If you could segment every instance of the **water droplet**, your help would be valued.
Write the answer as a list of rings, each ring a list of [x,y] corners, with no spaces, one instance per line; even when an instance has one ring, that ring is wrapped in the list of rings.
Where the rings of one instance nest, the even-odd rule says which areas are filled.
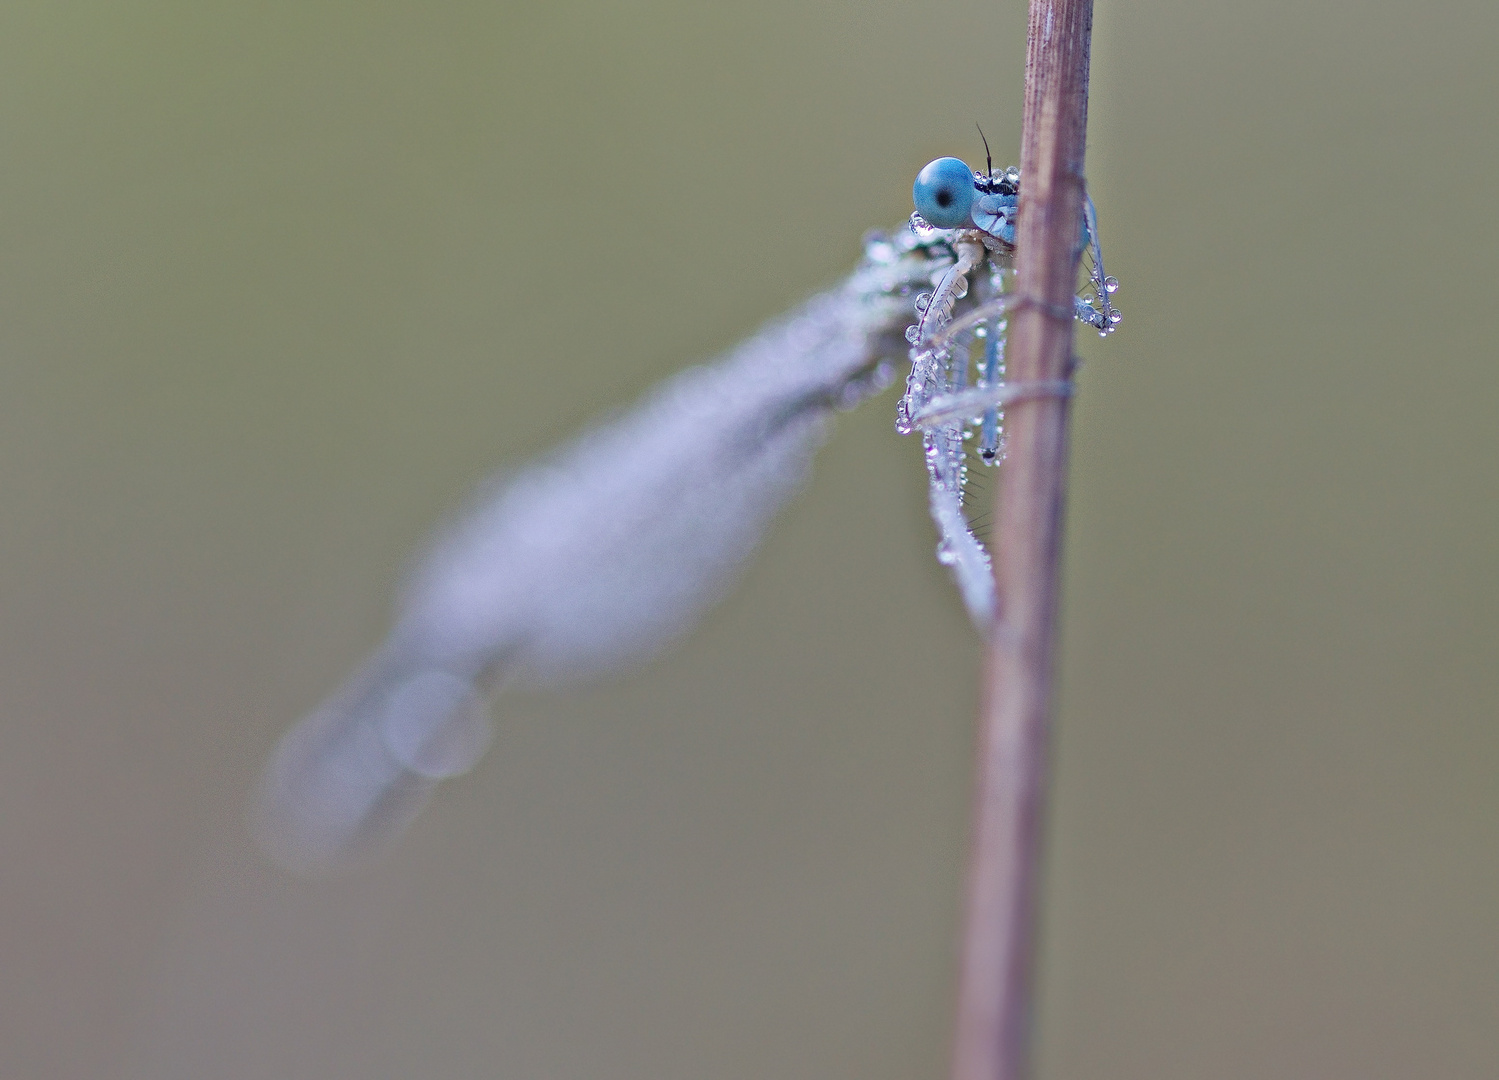
[[[929,307],[932,300],[932,293],[928,292],[923,292],[916,297],[915,302],[915,310],[924,314]]]
[[[1119,323],[1122,319],[1122,313],[1117,309],[1112,309],[1109,314],[1109,319],[1110,323],[1115,324]]]
[[[914,324],[907,327],[904,335],[907,341],[913,345],[917,344],[920,338],[920,328]]]
[[[1117,277],[1109,276],[1104,279],[1104,286],[1106,291],[1111,294],[1117,292],[1119,288],[1119,282]]]

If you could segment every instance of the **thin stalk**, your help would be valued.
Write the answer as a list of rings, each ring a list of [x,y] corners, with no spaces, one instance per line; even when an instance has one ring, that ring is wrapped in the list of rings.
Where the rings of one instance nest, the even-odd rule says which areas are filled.
[[[1007,449],[1000,485],[994,553],[999,608],[987,655],[980,716],[969,873],[952,1074],[953,1080],[1022,1080],[1028,1068],[1035,932],[1046,795],[1069,423],[1069,399],[1059,396],[1026,399],[1006,407]],[[1007,378],[1018,382],[1067,380],[1072,374],[1073,321],[1069,316],[1075,291],[1082,210],[1092,0],[1030,0],[1017,250],[1017,291],[1022,299],[1010,319]]]

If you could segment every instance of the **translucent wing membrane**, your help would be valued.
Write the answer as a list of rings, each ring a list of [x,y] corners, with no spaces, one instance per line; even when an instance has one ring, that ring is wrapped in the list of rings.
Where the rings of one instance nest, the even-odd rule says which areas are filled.
[[[336,869],[375,849],[411,821],[439,781],[473,766],[490,738],[484,698],[509,679],[550,687],[584,680],[650,656],[674,641],[728,588],[769,521],[803,481],[832,414],[888,384],[912,312],[910,294],[934,269],[926,251],[876,235],[867,239],[864,262],[843,287],[814,298],[792,316],[769,326],[713,366],[689,369],[661,385],[634,408],[499,482],[434,543],[411,578],[389,638],[347,684],[283,738],[263,781],[255,817],[262,844],[283,864],[310,872]]]

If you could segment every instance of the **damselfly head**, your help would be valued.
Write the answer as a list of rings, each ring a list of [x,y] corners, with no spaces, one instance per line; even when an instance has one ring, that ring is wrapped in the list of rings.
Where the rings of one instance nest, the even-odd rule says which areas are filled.
[[[918,215],[926,224],[939,229],[972,228],[1008,245],[1013,245],[1015,240],[1015,219],[1018,203],[1019,171],[1012,167],[1001,172],[975,172],[959,159],[948,157],[932,161],[920,171],[913,185],[913,200]]]
[[[913,185],[913,200],[917,212],[930,224],[938,228],[949,229],[964,227],[970,223],[970,210],[977,195],[975,173],[961,160],[950,156],[933,160],[919,172]]]

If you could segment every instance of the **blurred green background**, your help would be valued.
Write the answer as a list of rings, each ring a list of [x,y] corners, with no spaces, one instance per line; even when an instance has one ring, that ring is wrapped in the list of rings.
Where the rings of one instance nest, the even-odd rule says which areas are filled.
[[[388,861],[331,885],[294,881],[261,861],[242,824],[248,789],[279,732],[319,700],[381,636],[400,569],[438,516],[498,464],[523,458],[686,363],[708,357],[852,266],[863,230],[904,220],[913,172],[942,153],[980,160],[976,120],[1005,164],[1019,148],[1024,5],[896,4],[26,3],[0,14],[0,1076],[25,1077],[937,1078],[945,1072],[978,650],[933,551],[918,446],[892,432],[893,393],[849,415],[734,596],[668,659],[584,693],[500,700],[496,746],[474,774],[449,785]],[[1097,9],[1088,171],[1125,322],[1108,343],[1084,336],[1067,559],[1061,706],[1038,1027],[1041,1078],[1491,1077],[1499,1073],[1499,606],[1494,269],[1499,7],[1491,3],[1200,4],[1153,0]]]

